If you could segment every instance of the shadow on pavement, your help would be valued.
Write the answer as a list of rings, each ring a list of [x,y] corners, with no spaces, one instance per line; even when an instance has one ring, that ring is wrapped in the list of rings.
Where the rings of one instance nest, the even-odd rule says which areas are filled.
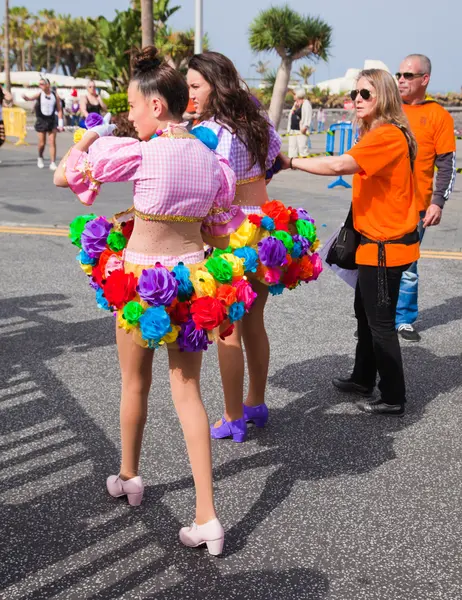
[[[462,320],[462,296],[457,296],[446,300],[443,303],[421,311],[419,315],[419,320],[417,325],[418,331],[425,331],[434,327],[447,324],[458,320]]]

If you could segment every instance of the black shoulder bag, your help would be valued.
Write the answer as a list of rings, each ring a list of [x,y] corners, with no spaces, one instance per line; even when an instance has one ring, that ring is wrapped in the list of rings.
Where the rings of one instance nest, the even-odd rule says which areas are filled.
[[[342,269],[351,270],[357,269],[356,258],[356,251],[360,242],[360,233],[355,230],[353,223],[352,205],[350,205],[350,209],[344,224],[339,233],[336,239],[331,246],[326,257],[326,262],[330,265],[336,265]]]

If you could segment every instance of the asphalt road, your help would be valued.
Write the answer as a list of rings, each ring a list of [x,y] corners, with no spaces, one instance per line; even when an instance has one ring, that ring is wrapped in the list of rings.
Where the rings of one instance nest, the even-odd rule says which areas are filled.
[[[348,373],[354,361],[353,292],[329,271],[305,287],[272,299],[266,312],[272,352],[267,404],[271,407],[270,423],[264,430],[250,429],[249,441],[240,445],[227,441],[213,441],[216,496],[220,517],[227,531],[224,557],[212,558],[203,550],[184,549],[177,540],[178,529],[193,519],[194,493],[181,432],[169,395],[165,352],[157,352],[141,471],[148,488],[142,506],[136,509],[105,494],[105,478],[118,469],[119,451],[118,403],[120,381],[114,343],[114,319],[95,307],[92,293],[75,261],[75,251],[59,228],[39,234],[19,226],[62,226],[82,210],[69,192],[52,188],[49,171],[38,171],[33,165],[33,148],[2,153],[0,200],[0,240],[2,272],[0,291],[0,598],[7,600],[70,599],[260,600],[462,600],[462,568],[460,559],[462,475],[462,410],[462,265],[459,242],[440,248],[427,236],[427,251],[445,250],[448,256],[432,254],[421,260],[420,344],[403,344],[409,403],[404,419],[369,418],[354,407],[353,398],[339,394],[330,384],[332,376]],[[272,194],[310,209],[317,220],[322,239],[329,235],[348,207],[348,191],[327,192],[326,182],[286,173],[272,184]],[[203,360],[203,396],[211,421],[222,415],[222,397],[215,348],[210,348]],[[109,214],[130,204],[130,187],[108,186],[94,211]],[[461,215],[459,190],[453,198],[454,214]]]

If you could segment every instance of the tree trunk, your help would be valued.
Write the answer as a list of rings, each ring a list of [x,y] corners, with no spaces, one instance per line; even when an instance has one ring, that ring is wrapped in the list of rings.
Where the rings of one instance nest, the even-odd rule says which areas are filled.
[[[153,45],[154,41],[154,33],[153,10],[153,0],[141,0],[141,15],[142,37],[142,47]]]
[[[32,61],[33,63],[32,54],[32,40],[30,40],[28,46],[28,68],[29,70],[33,70],[33,68]]]
[[[11,92],[10,66],[10,57],[9,34],[9,0],[5,0],[5,13],[4,36],[4,60],[5,82],[6,91]]]
[[[24,71],[26,70],[25,65],[25,47],[24,42],[21,48],[21,70]]]
[[[274,85],[273,92],[269,109],[269,116],[273,123],[275,128],[277,129],[281,119],[285,98],[287,92],[290,79],[292,60],[288,58],[283,58],[277,72],[276,80]]]
[[[51,72],[50,71],[51,65],[51,51],[50,46],[51,45],[47,44],[47,73]]]

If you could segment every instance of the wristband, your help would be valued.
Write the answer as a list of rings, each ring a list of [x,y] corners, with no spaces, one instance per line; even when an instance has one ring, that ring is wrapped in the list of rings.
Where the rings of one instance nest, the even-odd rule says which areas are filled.
[[[59,118],[58,121],[58,128],[63,128],[64,126],[64,120],[61,118]]]
[[[296,167],[293,166],[293,158],[294,160],[293,156],[291,159],[290,157],[289,165],[291,170],[296,170]]]

